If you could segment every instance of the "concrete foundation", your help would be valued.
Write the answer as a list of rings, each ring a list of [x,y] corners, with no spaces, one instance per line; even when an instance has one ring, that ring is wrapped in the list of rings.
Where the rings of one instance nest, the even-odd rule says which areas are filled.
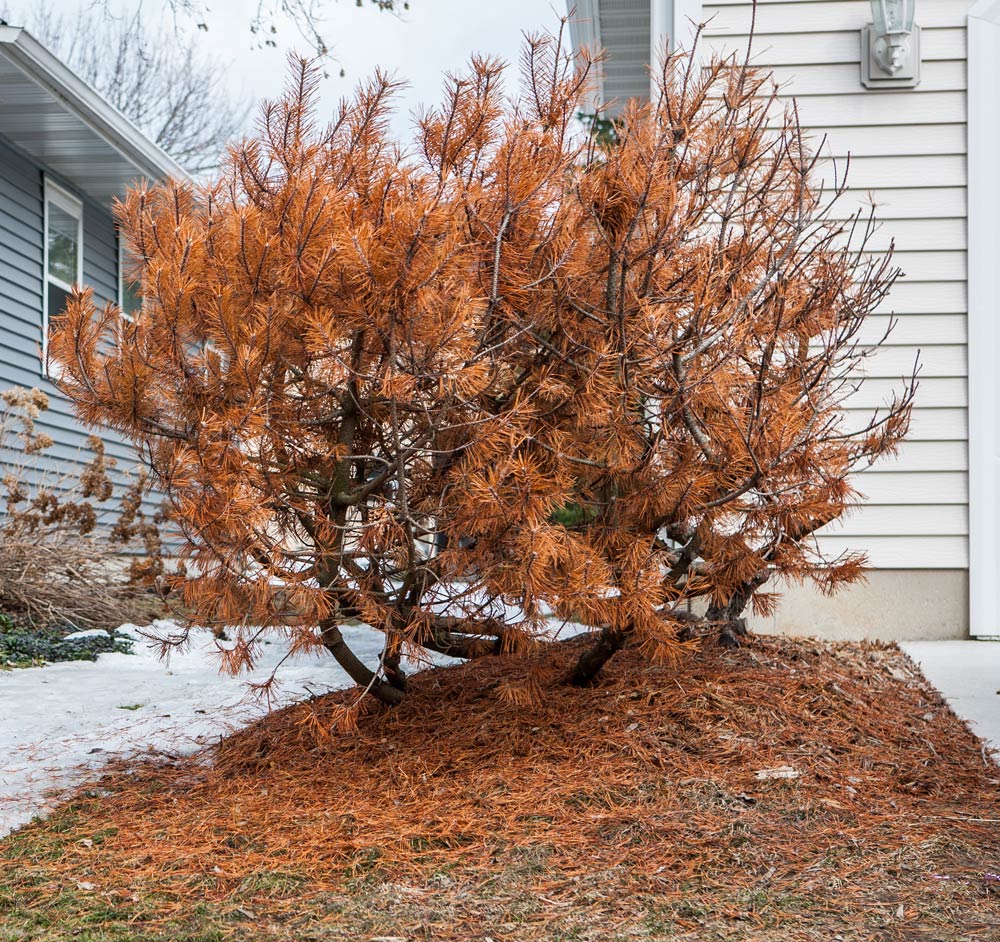
[[[812,586],[778,586],[768,589],[782,593],[776,616],[766,619],[749,617],[750,627],[756,632],[814,636],[842,640],[931,640],[968,638],[968,570],[868,570],[867,581],[846,587],[831,597],[825,597]]]

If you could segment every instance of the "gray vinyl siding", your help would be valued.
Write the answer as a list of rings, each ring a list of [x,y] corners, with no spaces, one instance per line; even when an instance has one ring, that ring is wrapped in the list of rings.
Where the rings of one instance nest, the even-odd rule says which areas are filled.
[[[70,403],[43,374],[40,356],[43,302],[43,169],[0,136],[0,390],[12,387],[39,388],[49,396],[50,408],[36,424],[55,441],[52,448],[27,462],[33,471],[55,479],[74,475],[88,456],[80,453],[89,433],[74,417]],[[115,226],[110,210],[85,197],[68,182],[51,173],[50,178],[83,200],[83,278],[101,301],[117,301],[117,244]],[[108,456],[117,460],[119,472],[133,469],[138,463],[134,449],[113,433],[102,433]],[[4,463],[24,460],[22,455],[3,454]]]
[[[0,137],[0,382],[4,385],[36,385],[39,372],[38,346],[41,334],[43,233],[42,228],[42,172],[12,149]]]

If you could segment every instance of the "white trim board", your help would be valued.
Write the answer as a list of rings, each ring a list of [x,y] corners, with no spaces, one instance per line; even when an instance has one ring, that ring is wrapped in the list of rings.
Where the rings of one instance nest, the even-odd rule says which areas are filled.
[[[673,0],[672,33],[672,45],[674,49],[690,51],[693,40],[700,25],[703,21],[703,0]]]
[[[703,10],[702,0],[650,0],[650,46],[649,61],[651,65],[650,88],[651,100],[657,97],[656,77],[662,66],[662,52],[669,42],[670,52],[691,51],[701,21]]]
[[[996,636],[1000,617],[1000,426],[1000,326],[997,322],[1000,304],[1000,236],[996,227],[1000,211],[1000,175],[996,159],[1000,149],[1000,129],[996,115],[996,97],[1000,82],[1000,0],[980,0],[968,14],[968,191],[970,195],[968,211],[968,281],[969,303],[968,330],[969,368],[970,633],[973,637]]]

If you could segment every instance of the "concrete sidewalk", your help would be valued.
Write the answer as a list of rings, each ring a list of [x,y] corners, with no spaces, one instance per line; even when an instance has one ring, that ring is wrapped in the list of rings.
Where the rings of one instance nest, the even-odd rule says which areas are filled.
[[[900,648],[918,664],[925,676],[941,693],[958,716],[968,722],[974,733],[983,738],[992,749],[1000,750],[1000,641],[948,640],[900,642]]]

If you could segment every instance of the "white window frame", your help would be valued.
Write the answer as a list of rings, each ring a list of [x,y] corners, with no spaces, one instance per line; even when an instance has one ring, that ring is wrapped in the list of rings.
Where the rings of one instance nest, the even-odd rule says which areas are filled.
[[[44,188],[43,211],[42,330],[42,375],[51,377],[48,359],[48,338],[50,313],[48,309],[48,288],[50,281],[61,289],[68,292],[83,283],[83,201],[45,176],[43,180]],[[54,204],[64,211],[75,217],[77,222],[77,237],[76,282],[70,285],[49,275],[49,204]]]
[[[124,241],[121,231],[116,228],[116,239],[117,257],[116,261],[117,269],[117,304],[124,319],[129,320],[128,316],[124,310],[124,272],[123,268],[124,256]]]

